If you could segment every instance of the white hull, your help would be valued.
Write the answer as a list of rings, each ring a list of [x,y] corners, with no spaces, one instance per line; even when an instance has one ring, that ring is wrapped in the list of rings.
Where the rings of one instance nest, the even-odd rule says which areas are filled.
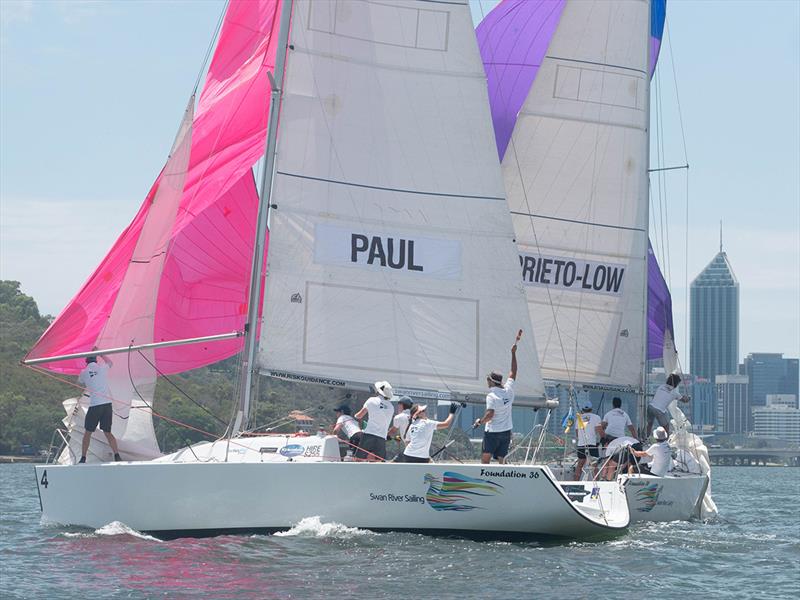
[[[702,503],[709,481],[707,475],[695,474],[670,474],[665,477],[656,477],[649,475],[636,475],[623,477],[630,512],[631,522],[650,521],[683,521],[699,518]]]
[[[708,476],[696,474],[670,474],[664,478],[647,475],[620,476],[618,480],[613,482],[599,481],[558,481],[562,487],[574,501],[580,504],[582,497],[588,498],[593,488],[604,490],[609,487],[623,486],[626,494],[631,523],[647,521],[667,522],[672,521],[686,521],[700,517],[701,504],[708,484]]]
[[[236,531],[270,531],[290,528],[305,517],[319,516],[322,521],[375,530],[405,530],[463,535],[483,535],[500,538],[523,537],[583,538],[623,531],[630,520],[624,494],[619,486],[606,488],[601,497],[577,506],[568,499],[545,466],[493,466],[454,464],[417,464],[325,462],[282,462],[206,463],[143,462],[90,465],[45,465],[35,467],[44,521],[95,528],[117,520],[137,530],[169,537]]]

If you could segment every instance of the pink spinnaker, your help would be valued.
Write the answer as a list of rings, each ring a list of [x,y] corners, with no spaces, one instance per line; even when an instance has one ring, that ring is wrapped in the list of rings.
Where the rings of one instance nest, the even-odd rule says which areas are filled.
[[[264,153],[270,90],[267,72],[274,69],[281,0],[231,0],[188,135],[191,141],[188,162],[178,176],[174,172],[169,180],[183,182],[177,194],[160,194],[170,162],[155,181],[138,213],[91,276],[27,355],[29,359],[91,350],[95,346],[119,346],[239,331],[244,326],[258,198],[251,168]],[[241,350],[241,339],[157,350],[154,356],[158,369],[165,374],[196,368],[225,358]],[[85,364],[81,359],[47,364],[49,370],[76,375]],[[174,198],[172,211],[159,206],[160,214],[154,214],[154,201],[160,197]],[[129,273],[133,265],[149,265],[134,277]],[[140,255],[156,248],[155,255]]]

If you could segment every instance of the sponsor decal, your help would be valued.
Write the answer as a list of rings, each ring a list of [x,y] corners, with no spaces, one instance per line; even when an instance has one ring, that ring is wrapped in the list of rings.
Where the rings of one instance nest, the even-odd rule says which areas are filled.
[[[561,485],[562,490],[566,493],[570,500],[574,502],[583,502],[586,496],[590,495],[590,491],[585,489],[583,485],[574,485]]]
[[[274,371],[274,370],[269,372],[271,377],[290,380],[336,387],[346,387],[346,382],[345,381],[321,377],[309,376],[281,371]]]
[[[299,292],[291,295],[290,300],[291,303],[302,303],[302,296]]]
[[[453,394],[448,391],[436,391],[407,388],[394,388],[394,394],[398,396],[406,395],[415,398],[420,398],[442,400],[450,400],[453,398]]]
[[[465,475],[453,472],[444,472],[441,478],[428,473],[424,477],[424,482],[430,486],[425,496],[428,506],[437,511],[456,511],[461,512],[481,508],[472,503],[480,497],[490,497],[502,493],[503,485],[487,480],[469,477]]]
[[[637,507],[637,512],[650,512],[657,504],[660,493],[663,486],[657,484],[657,483],[653,483],[644,486],[636,492],[636,500],[641,503],[641,506]]]
[[[444,279],[460,279],[462,270],[461,263],[461,241],[422,237],[406,232],[379,232],[333,226],[324,224],[317,224],[315,230],[314,261],[319,264],[357,267],[408,273]]]
[[[282,456],[289,457],[293,457],[302,455],[305,451],[305,446],[298,444],[290,444],[280,448],[279,452]]]
[[[623,283],[626,269],[624,265],[591,261],[574,260],[569,258],[538,255],[520,254],[519,258],[523,283],[529,286],[552,287],[558,289],[612,295],[621,295],[624,289]]]

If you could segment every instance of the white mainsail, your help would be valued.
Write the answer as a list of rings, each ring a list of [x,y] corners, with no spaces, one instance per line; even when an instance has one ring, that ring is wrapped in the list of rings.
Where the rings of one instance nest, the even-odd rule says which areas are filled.
[[[546,55],[521,110],[502,163],[504,181],[520,251],[520,261],[544,379],[640,388],[644,369],[648,190],[647,167],[649,4],[645,1],[615,2],[582,0],[566,2]]]
[[[461,394],[484,393],[486,372],[506,369],[516,329],[526,330],[519,348],[520,376],[516,393],[522,397],[543,397],[535,346],[519,274],[514,236],[497,162],[484,75],[466,2],[348,1],[317,2],[295,1],[279,131],[270,229],[269,252],[259,364],[265,373],[336,385],[388,379],[397,388]]]

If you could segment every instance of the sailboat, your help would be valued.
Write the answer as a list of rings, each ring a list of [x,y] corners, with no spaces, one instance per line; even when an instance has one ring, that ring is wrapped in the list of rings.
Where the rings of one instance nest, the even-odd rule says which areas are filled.
[[[372,380],[389,378],[398,393],[424,399],[484,402],[486,374],[508,355],[509,335],[530,323],[519,278],[513,229],[494,147],[485,79],[466,1],[230,0],[198,102],[191,98],[167,161],[138,214],[87,283],[32,349],[25,362],[63,373],[77,373],[85,356],[100,354],[113,360],[110,377],[115,416],[113,427],[124,461],[114,463],[98,432],[86,464],[74,464],[86,399],[72,400],[66,422],[71,434],[57,463],[35,467],[44,520],[96,528],[114,520],[159,536],[287,529],[310,515],[355,527],[511,538],[538,536],[581,538],[623,531],[630,519],[623,488],[611,486],[578,503],[569,497],[546,465],[500,466],[453,463],[413,464],[339,462],[338,439],[332,436],[249,435],[251,397],[260,375],[340,389],[369,390]],[[155,377],[207,364],[241,351],[242,360],[239,402],[227,436],[161,456],[152,432]],[[533,335],[525,335],[517,352],[525,368],[516,385],[518,405],[547,406]],[[252,173],[263,153],[259,185]]]
[[[662,359],[667,374],[677,369],[670,294],[648,240],[650,81],[660,49],[666,13],[666,0],[503,0],[476,28],[488,82],[496,142],[519,251],[519,262],[545,380],[567,388],[638,394],[639,414],[643,418],[647,392],[647,359]],[[710,470],[706,448],[677,406],[672,406],[673,420],[671,446],[694,456],[702,473],[673,473],[663,478],[641,475],[621,478],[627,489],[632,520],[672,520],[711,515],[716,510],[709,494]],[[584,482],[587,490],[603,482]],[[584,486],[569,480],[568,489]]]

